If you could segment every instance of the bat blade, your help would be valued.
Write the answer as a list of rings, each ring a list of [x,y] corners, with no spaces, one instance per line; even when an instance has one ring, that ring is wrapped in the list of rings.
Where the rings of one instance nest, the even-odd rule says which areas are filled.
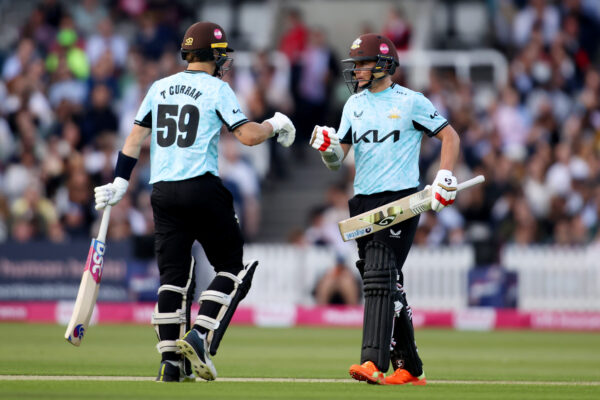
[[[369,235],[399,223],[431,209],[431,189],[427,187],[423,190],[400,199],[342,221],[338,223],[339,229],[342,237],[344,241],[352,240]],[[457,190],[460,191],[485,181],[484,176],[480,175],[458,185]]]
[[[76,346],[80,345],[89,324],[97,299],[100,283],[102,276],[105,247],[104,243],[96,239],[92,239],[82,278],[70,321],[65,332],[65,339],[72,344]]]
[[[342,221],[338,223],[340,232],[344,241],[353,240],[376,232],[387,228],[423,212],[430,209],[430,197],[431,193],[429,188],[424,190],[374,209]]]

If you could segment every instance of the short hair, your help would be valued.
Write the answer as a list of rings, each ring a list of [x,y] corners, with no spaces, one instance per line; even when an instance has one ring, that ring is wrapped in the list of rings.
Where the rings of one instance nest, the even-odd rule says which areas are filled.
[[[215,59],[214,54],[212,49],[201,49],[193,51],[184,52],[184,60],[190,63],[195,62],[199,62],[214,61]]]

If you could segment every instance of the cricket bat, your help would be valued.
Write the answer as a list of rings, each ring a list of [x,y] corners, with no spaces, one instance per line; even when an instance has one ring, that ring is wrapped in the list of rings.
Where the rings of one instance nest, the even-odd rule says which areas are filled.
[[[102,276],[106,237],[110,215],[111,206],[106,206],[102,218],[97,238],[93,239],[90,246],[82,278],[70,321],[65,332],[65,339],[72,344],[76,346],[80,345],[89,324],[96,302]]]
[[[372,234],[376,232],[387,228],[431,209],[431,188],[428,186],[423,190],[398,200],[389,203],[382,206],[342,221],[338,223],[340,232],[344,241],[352,240]],[[457,192],[485,181],[484,175],[480,175],[457,185]]]

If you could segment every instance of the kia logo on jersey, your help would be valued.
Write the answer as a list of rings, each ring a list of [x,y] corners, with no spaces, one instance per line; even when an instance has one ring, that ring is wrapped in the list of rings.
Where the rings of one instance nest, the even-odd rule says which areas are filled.
[[[368,143],[381,143],[385,141],[390,138],[395,142],[399,141],[400,134],[400,130],[394,130],[380,137],[378,130],[374,129],[371,129],[360,135],[357,134],[357,132],[353,132],[353,143],[357,143],[361,142]]]

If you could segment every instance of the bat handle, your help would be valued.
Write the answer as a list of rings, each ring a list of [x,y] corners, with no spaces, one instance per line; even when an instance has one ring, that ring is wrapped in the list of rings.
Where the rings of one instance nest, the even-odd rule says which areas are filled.
[[[485,181],[485,179],[483,175],[479,175],[475,177],[463,182],[459,184],[458,183],[457,190],[459,191],[463,190],[483,182]]]
[[[105,244],[107,232],[109,219],[110,218],[111,206],[107,205],[104,210],[97,238],[95,239]]]

